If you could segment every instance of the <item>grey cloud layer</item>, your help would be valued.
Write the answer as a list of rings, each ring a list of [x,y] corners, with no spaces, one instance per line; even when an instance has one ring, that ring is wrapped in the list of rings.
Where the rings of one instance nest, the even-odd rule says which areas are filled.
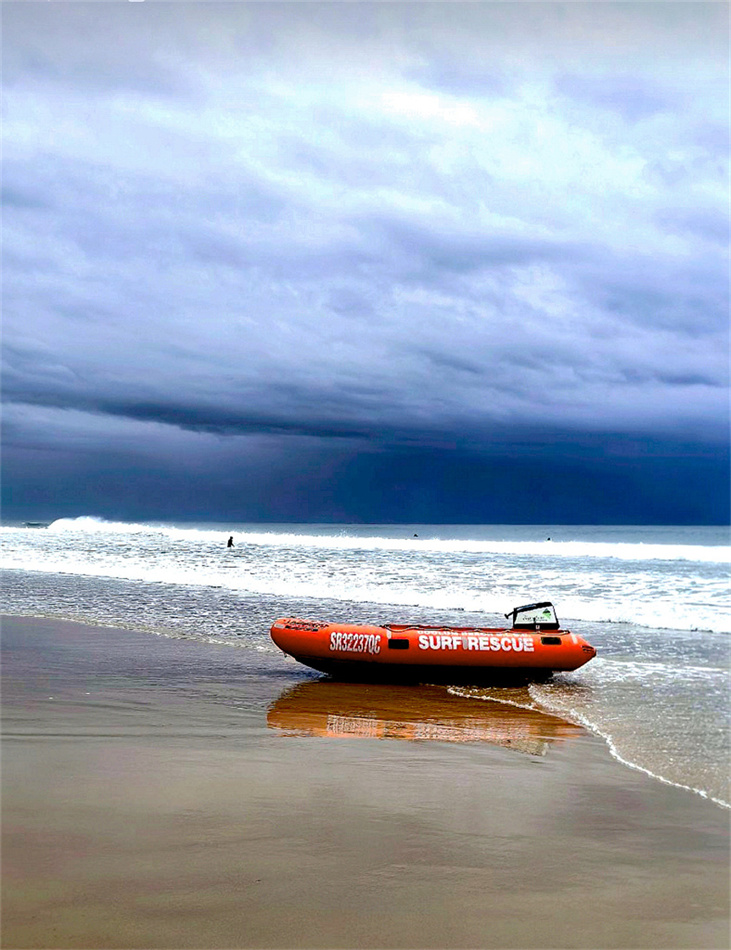
[[[727,174],[722,143],[728,132],[728,65],[722,4],[594,5],[434,4],[32,5],[6,5],[5,236],[5,399],[28,406],[61,408],[226,435],[259,432],[373,440],[472,436],[479,441],[504,426],[609,432],[723,435],[727,416]]]

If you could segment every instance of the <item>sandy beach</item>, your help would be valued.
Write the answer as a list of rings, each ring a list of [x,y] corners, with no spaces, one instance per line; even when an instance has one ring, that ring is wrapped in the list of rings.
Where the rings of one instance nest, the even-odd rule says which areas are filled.
[[[450,696],[440,689],[346,686],[318,680],[284,657],[248,649],[45,619],[5,618],[2,631],[2,945],[6,948],[343,947],[617,948],[728,947],[729,811],[616,763],[601,740],[553,716]]]

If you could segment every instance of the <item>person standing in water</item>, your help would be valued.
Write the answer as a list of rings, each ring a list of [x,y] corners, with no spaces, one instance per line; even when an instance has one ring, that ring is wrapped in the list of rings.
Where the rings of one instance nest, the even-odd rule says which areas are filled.
[[[235,545],[234,544],[233,536],[230,536],[227,543],[227,548],[231,548]]]

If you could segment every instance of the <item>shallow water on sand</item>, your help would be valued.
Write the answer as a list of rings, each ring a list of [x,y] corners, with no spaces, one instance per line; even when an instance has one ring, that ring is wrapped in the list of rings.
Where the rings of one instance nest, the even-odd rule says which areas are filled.
[[[3,630],[3,943],[14,947],[534,947],[721,947],[727,934],[727,821],[719,808],[617,765],[587,732],[544,713],[450,695],[445,689],[364,687],[319,680],[279,654],[206,642],[12,617]]]

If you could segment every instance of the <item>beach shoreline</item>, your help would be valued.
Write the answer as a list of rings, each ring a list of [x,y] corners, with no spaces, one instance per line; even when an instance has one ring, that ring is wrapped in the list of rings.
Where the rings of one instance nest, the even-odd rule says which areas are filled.
[[[418,686],[401,695],[324,682],[283,657],[257,650],[43,618],[3,618],[2,947],[725,947],[728,942],[728,811],[691,793],[662,783],[616,762],[600,739],[556,717],[453,697]]]

